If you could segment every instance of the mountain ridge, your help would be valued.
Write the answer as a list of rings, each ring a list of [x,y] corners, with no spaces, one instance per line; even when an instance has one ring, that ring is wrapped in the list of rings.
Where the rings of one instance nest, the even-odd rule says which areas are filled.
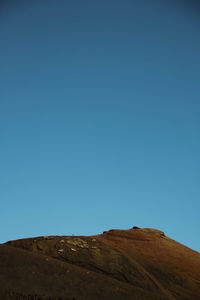
[[[184,300],[200,300],[200,254],[196,251],[189,248],[169,238],[162,231],[155,229],[134,227],[128,230],[108,230],[102,234],[90,236],[44,236],[10,241],[0,245],[0,267],[2,271],[0,277],[0,295],[1,299],[79,299],[144,299],[173,300],[177,299]]]

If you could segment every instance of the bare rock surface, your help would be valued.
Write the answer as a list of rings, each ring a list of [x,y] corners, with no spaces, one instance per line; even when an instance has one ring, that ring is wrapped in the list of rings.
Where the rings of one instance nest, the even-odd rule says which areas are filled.
[[[200,254],[165,236],[164,232],[154,229],[133,227],[129,230],[109,230],[100,235],[92,236],[45,236],[11,241],[0,245],[0,299],[52,299],[56,300],[109,299],[126,299],[141,300],[145,299],[154,300],[196,300],[200,299]]]

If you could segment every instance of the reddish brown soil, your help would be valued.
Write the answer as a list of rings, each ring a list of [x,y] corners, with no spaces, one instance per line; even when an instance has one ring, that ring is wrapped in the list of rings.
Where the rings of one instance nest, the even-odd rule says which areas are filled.
[[[146,299],[151,300],[196,300],[200,299],[200,254],[182,245],[167,237],[160,230],[135,228],[128,230],[112,230],[105,232],[101,235],[87,237],[61,236],[40,237],[13,241],[0,245],[0,299],[58,299],[63,300],[102,299],[126,299],[141,300]]]

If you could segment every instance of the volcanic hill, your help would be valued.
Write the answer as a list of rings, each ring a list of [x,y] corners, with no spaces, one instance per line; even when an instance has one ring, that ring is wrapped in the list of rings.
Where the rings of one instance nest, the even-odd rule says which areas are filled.
[[[142,229],[135,227],[129,230],[109,230],[100,235],[92,236],[45,236],[11,241],[0,245],[0,299],[5,300],[15,299],[40,300],[113,300],[144,300],[200,300],[200,254],[167,237],[163,232],[155,229]]]

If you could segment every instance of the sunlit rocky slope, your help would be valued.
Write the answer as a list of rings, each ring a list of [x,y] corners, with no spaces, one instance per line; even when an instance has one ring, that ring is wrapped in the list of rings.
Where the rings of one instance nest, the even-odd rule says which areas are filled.
[[[0,299],[32,299],[37,300],[41,299],[78,300],[112,299],[119,300],[131,299],[136,300],[144,299],[153,300],[200,300],[200,254],[167,237],[163,232],[153,229],[142,229],[135,227],[129,230],[110,230],[100,235],[87,237],[65,236],[47,236],[11,241],[0,245]]]

